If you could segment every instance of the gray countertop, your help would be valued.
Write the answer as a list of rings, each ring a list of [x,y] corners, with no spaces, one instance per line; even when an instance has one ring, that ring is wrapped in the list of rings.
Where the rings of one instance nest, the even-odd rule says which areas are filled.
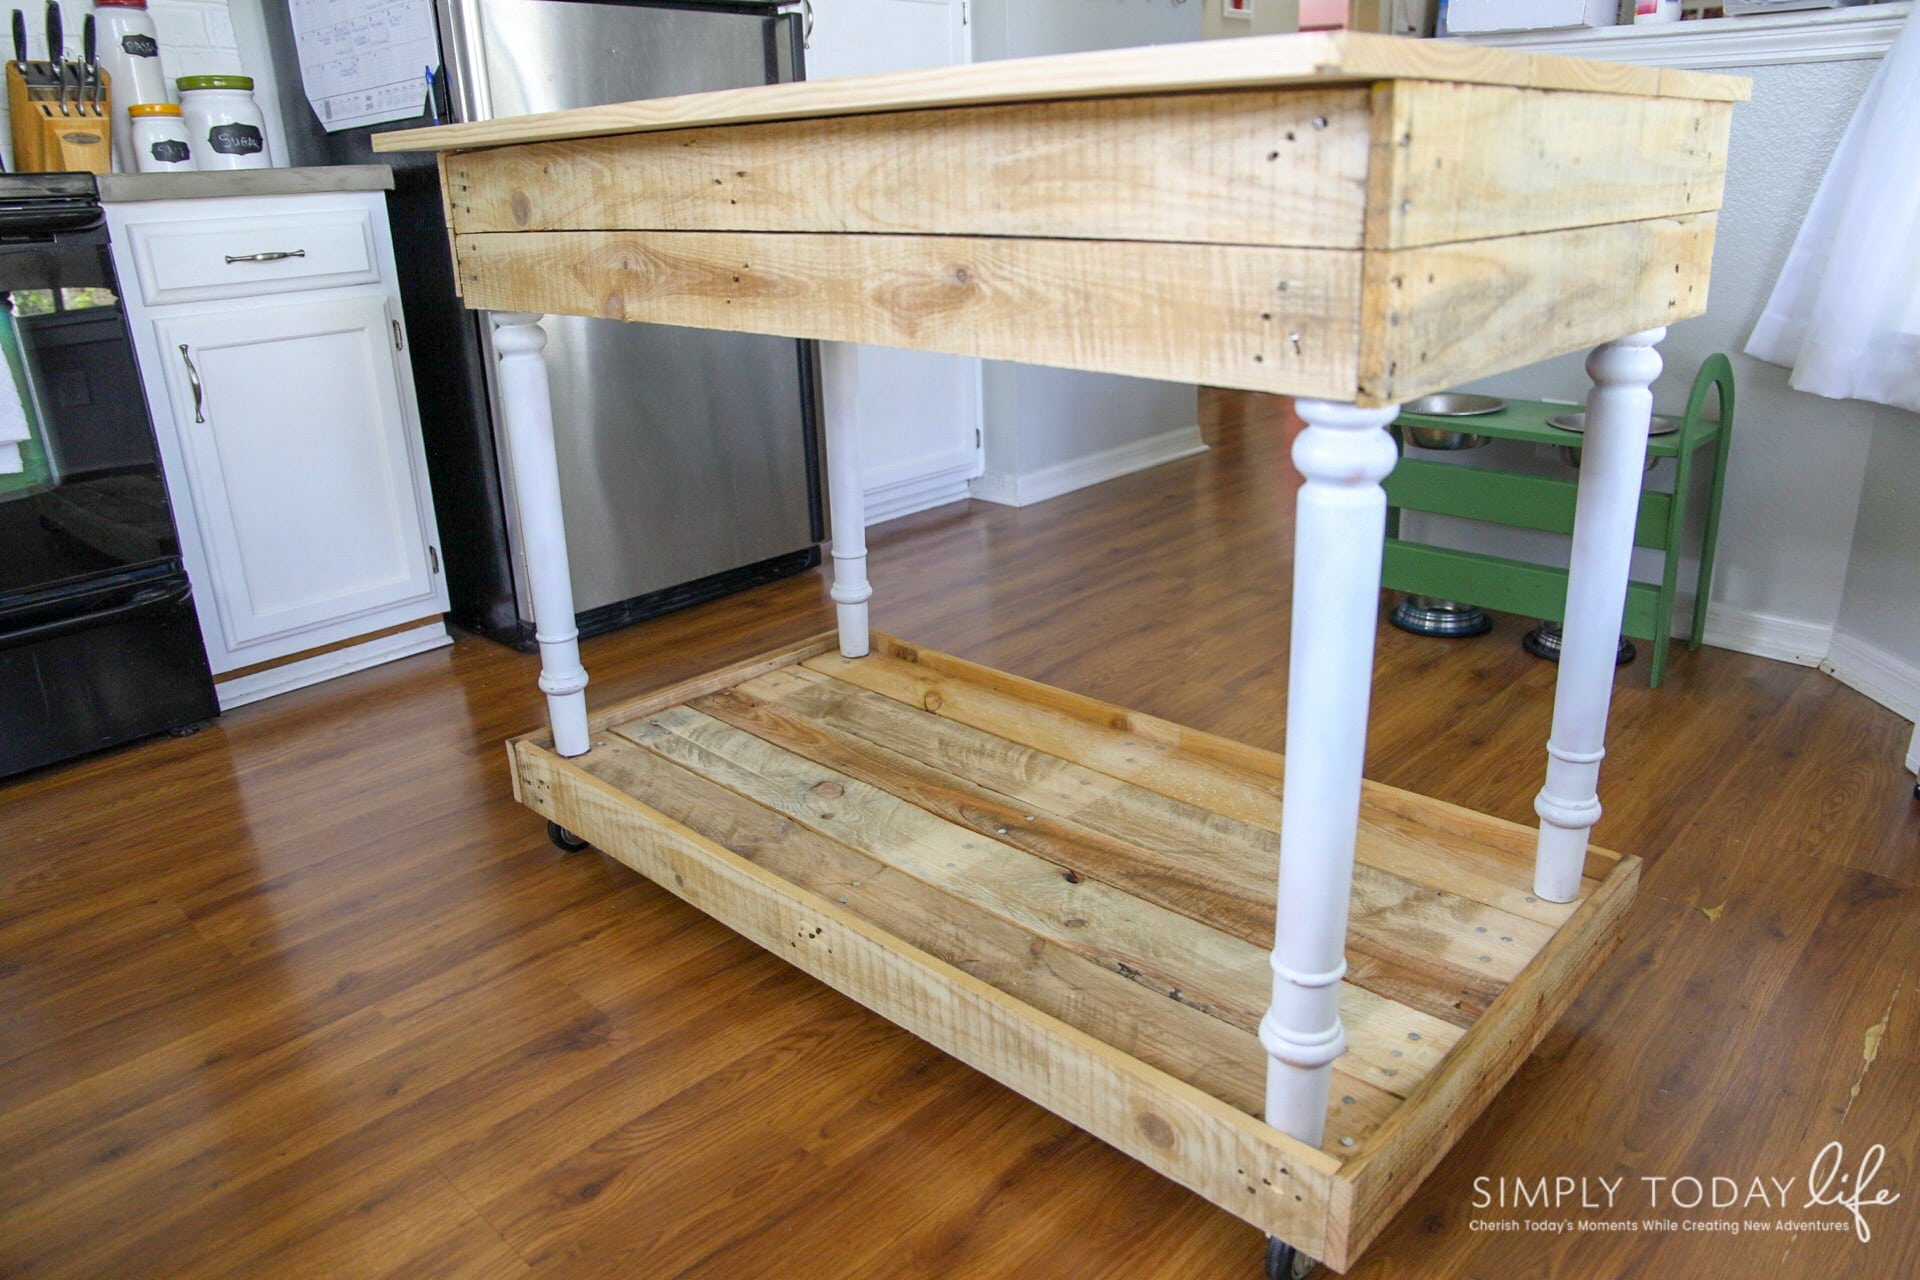
[[[156,200],[392,190],[392,170],[384,164],[365,165],[253,169],[202,172],[100,175],[98,185],[102,201],[119,203]]]

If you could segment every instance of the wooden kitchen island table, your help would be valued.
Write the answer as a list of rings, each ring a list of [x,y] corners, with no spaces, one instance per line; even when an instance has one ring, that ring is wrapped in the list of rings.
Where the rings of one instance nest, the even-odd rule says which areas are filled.
[[[436,149],[462,297],[491,318],[552,728],[510,745],[520,800],[795,965],[1267,1232],[1272,1273],[1310,1256],[1346,1269],[1518,1067],[1616,942],[1639,865],[1588,845],[1662,327],[1704,310],[1731,112],[1744,80],[1338,33],[1151,48],[724,92],[380,136],[381,150]],[[838,633],[589,717],[578,655],[538,316],[541,311],[896,346],[1291,394],[1302,418],[1286,759],[868,632],[863,512],[849,386],[826,349],[827,440]],[[1564,642],[1538,832],[1361,780],[1395,404],[1466,380],[1595,343]]]

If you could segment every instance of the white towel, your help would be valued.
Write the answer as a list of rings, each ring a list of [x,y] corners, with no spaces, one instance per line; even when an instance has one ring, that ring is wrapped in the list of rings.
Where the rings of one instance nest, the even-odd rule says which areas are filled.
[[[21,393],[10,361],[0,360],[0,366],[5,368],[6,376],[0,380],[0,475],[21,473],[25,467],[19,445],[31,438],[31,432]]]

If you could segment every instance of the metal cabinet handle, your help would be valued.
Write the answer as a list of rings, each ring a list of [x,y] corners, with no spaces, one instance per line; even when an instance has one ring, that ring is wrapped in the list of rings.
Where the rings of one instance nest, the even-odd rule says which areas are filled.
[[[202,410],[203,402],[203,390],[199,376],[191,358],[188,344],[179,344],[179,349],[187,370],[195,408],[195,423],[205,423]]]
[[[278,261],[291,258],[303,258],[307,255],[304,249],[289,251],[270,251],[238,255],[225,255],[226,264]]]
[[[395,319],[391,322],[396,350],[404,350],[404,341],[402,329],[399,320]]]

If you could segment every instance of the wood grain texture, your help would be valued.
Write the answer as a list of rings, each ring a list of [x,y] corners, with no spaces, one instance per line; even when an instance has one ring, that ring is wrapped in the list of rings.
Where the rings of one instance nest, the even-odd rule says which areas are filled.
[[[383,134],[374,138],[375,151],[466,150],[527,142],[726,124],[1004,103],[1306,85],[1365,84],[1388,79],[1420,79],[1737,101],[1748,96],[1749,82],[1742,78],[1528,55],[1504,50],[1340,31],[1091,52],[748,88]]]
[[[449,166],[449,157],[443,153],[435,157],[444,222],[448,240],[449,261],[455,264],[453,275],[454,296],[459,297],[460,287],[458,267],[458,248],[456,205],[457,181]]]
[[[758,805],[850,847],[973,908],[996,915],[1050,947],[1068,950],[1160,997],[1199,1010],[1252,1036],[1266,1007],[1270,988],[1264,948],[1082,872],[947,821],[918,802],[900,797],[688,709],[673,709],[614,732]],[[1350,1021],[1345,1073],[1384,1093],[1402,1097],[1413,1090],[1459,1038],[1458,1028],[1351,984],[1342,992],[1342,1009]],[[848,908],[862,913],[863,885],[842,887]]]
[[[851,662],[827,652],[805,662],[808,668],[1050,754],[1068,756],[1158,793],[1277,833],[1280,824],[1282,757],[1063,691],[1044,695],[1033,682],[883,636],[879,660]],[[1366,784],[1356,858],[1419,884],[1470,896],[1492,907],[1550,925],[1562,924],[1571,912],[1567,905],[1530,901],[1531,893],[1515,891],[1530,875],[1533,834],[1525,827],[1391,788]],[[1584,892],[1593,891],[1619,856],[1597,848],[1591,855]],[[1168,749],[1143,755],[1139,742]]]
[[[1132,240],[1357,248],[1366,196],[1370,103],[1365,89],[1346,88],[1044,103],[645,133],[453,154],[445,160],[452,226],[459,233],[614,229],[882,233]]]
[[[965,814],[994,812],[994,796],[1012,809],[1003,839],[1027,842],[1077,872],[1110,881],[1131,894],[1225,930],[1264,951],[1272,947],[1278,817],[1251,823],[1079,763],[1098,756],[1095,736],[1062,739],[1062,758],[838,680],[768,678],[739,687],[732,699],[708,699],[714,712],[771,739],[786,738],[853,762],[876,751],[905,757],[952,778],[948,785],[985,800],[968,805]],[[1552,932],[1551,927],[1363,863],[1356,868],[1349,938],[1357,985],[1465,1027],[1520,970]],[[1230,776],[1219,779],[1217,793],[1245,793],[1245,784]],[[1146,755],[1140,776],[1158,772],[1164,756]],[[772,705],[741,706],[742,695],[765,694]],[[858,663],[866,674],[886,661],[875,657]],[[1262,796],[1246,807],[1273,813]]]
[[[976,832],[1037,854],[1078,875],[1111,883],[1137,898],[1223,930],[1264,951],[1272,947],[1277,831],[1211,812],[940,717],[921,714],[889,699],[797,673],[765,677],[694,704],[709,714],[906,798]],[[1363,865],[1358,869],[1350,948],[1354,984],[1459,1026],[1468,1026],[1541,944],[1549,928]]]
[[[1224,1200],[1264,1228],[1320,1253],[1338,1245],[1328,1234],[1326,1216],[1336,1161],[1269,1128],[1263,1123],[1016,1000],[962,971],[905,944],[824,898],[802,892],[684,826],[672,822],[543,749],[524,743],[517,746],[523,790],[540,809],[603,848],[617,848],[622,861],[739,933],[903,1027],[1217,1204]]]
[[[1619,944],[1625,915],[1639,882],[1640,860],[1626,857],[1545,946],[1529,969],[1506,988],[1484,1018],[1452,1049],[1444,1070],[1431,1074],[1344,1172],[1354,1190],[1349,1220],[1371,1231],[1346,1242],[1348,1254],[1357,1255],[1406,1201],[1537,1046]]]
[[[1101,241],[726,232],[490,232],[459,237],[464,298],[477,308],[540,311],[874,344],[1370,403],[1404,400],[1479,376],[1702,313],[1717,215],[1704,213],[1407,249],[1355,251]]]
[[[1361,403],[1395,403],[1479,377],[1704,313],[1717,215],[1699,214],[1367,254],[1361,332]]]
[[[525,232],[460,236],[464,301],[477,309],[526,310],[854,342],[1333,397],[1352,394],[1359,337],[1360,259],[1351,251],[1118,242],[917,236],[682,232]]]
[[[857,912],[918,949],[952,958],[956,966],[1014,997],[1251,1115],[1259,1115],[1264,1089],[1264,1053],[1251,1033],[1147,989],[1121,974],[1035,936],[952,894],[944,893],[848,845],[801,826],[623,737],[609,736],[578,762],[580,767],[627,794],[647,794],[670,819],[700,828],[748,860],[821,897],[848,896]],[[1379,1127],[1397,1104],[1397,1097],[1342,1071],[1329,1121],[1337,1134],[1363,1137]]]
[[[1066,1026],[1116,1028],[1123,1044],[1137,1041],[1132,1012],[1144,993],[1227,1024],[1251,1040],[1269,1001],[1264,947],[1223,929],[1203,905],[1166,906],[1157,887],[1182,878],[1182,863],[1235,852],[1235,823],[1216,814],[1182,823],[1180,809],[1101,772],[1109,757],[1192,775],[1199,766],[1087,723],[1060,760],[944,722],[946,703],[989,704],[1001,695],[948,679],[937,695],[918,692],[916,664],[886,653],[906,650],[936,666],[957,661],[883,638],[881,653],[855,660],[827,654],[608,728],[599,753],[621,738],[671,766],[667,773],[626,771],[620,783],[524,742],[516,744],[521,796],[540,813],[591,839],[755,941],[1076,1122],[1117,1126],[1107,1103],[1024,1086],[1058,1057],[1052,1008],[1073,1008],[1053,982],[1032,982],[1031,960],[1069,955],[1109,975],[1078,998],[1115,991],[1117,1006],[1069,1015]],[[1348,1040],[1334,1097],[1348,1131],[1327,1134],[1330,1155],[1374,1157],[1334,1169],[1315,1214],[1325,1211],[1316,1253],[1342,1269],[1367,1245],[1545,1034],[1614,942],[1639,869],[1636,859],[1621,859],[1557,929],[1542,928],[1433,891],[1418,891],[1370,868],[1355,877],[1353,914],[1378,938],[1409,942],[1393,959],[1404,972],[1431,967],[1424,989],[1453,986],[1451,972],[1481,965],[1493,997],[1468,1008],[1469,1031],[1354,982],[1342,983],[1338,1001]],[[766,873],[748,895],[705,881],[737,867],[704,865],[717,855],[740,861],[722,837],[770,822],[794,826],[866,861],[833,880],[831,856],[794,880],[750,856],[746,863]],[[1151,1162],[1228,1210],[1272,1231],[1271,1209],[1240,1163],[1233,1178],[1189,1167],[1194,1152],[1233,1151],[1231,1141],[1166,1125],[1142,1076],[1143,1135],[1179,1160]],[[955,973],[1004,975],[1044,1000],[982,1007],[932,997]],[[982,937],[928,930],[921,916],[946,917],[944,908],[908,905],[908,937],[894,930],[903,880],[910,899],[931,893],[992,922]],[[1128,859],[1075,840],[1075,823],[1050,820],[1068,812],[1098,835],[1164,845]],[[872,927],[865,940],[898,962],[879,981],[839,925],[856,919]],[[824,870],[837,913],[827,925],[791,921],[826,905],[815,886]],[[1266,860],[1274,832],[1239,832],[1239,853]],[[1223,770],[1200,789],[1232,796],[1242,784]],[[1512,870],[1498,851],[1482,869],[1495,877]],[[1169,1058],[1160,1031],[1143,1037],[1160,1061]],[[1008,1063],[1010,1036],[1033,1061]],[[1183,1061],[1175,1079],[1212,1078]],[[705,801],[690,802],[681,781],[691,776]],[[1131,719],[1119,710],[1092,718],[1104,726]],[[895,688],[891,699],[858,687],[867,682]],[[994,793],[1034,812],[1000,809]],[[1159,1069],[1127,1052],[1135,1071]],[[1470,954],[1449,953],[1455,933]]]
[[[560,856],[509,793],[499,742],[542,718],[532,657],[465,636],[452,646],[232,711],[191,739],[157,739],[0,784],[0,1151],[0,1268],[26,1276],[524,1276],[748,1276],[775,1254],[793,1279],[1249,1280],[1259,1272],[1257,1230],[845,999],[602,855]],[[1889,1148],[1879,1184],[1901,1193],[1862,1246],[1847,1232],[1801,1233],[1783,1264],[1797,1275],[1910,1280],[1920,1259],[1920,1216],[1907,1212],[1920,1166],[1919,826],[1903,759],[1912,725],[1817,671],[1709,647],[1679,655],[1658,692],[1630,665],[1617,677],[1599,839],[1647,860],[1623,944],[1553,1031],[1349,1273],[1358,1280],[1634,1280],[1665,1275],[1730,1280],[1780,1273],[1788,1239],[1768,1233],[1509,1234],[1474,1230],[1474,1179],[1707,1172],[1799,1178],[1825,1141]],[[1201,404],[1209,452],[1026,508],[961,503],[873,529],[876,622],[980,663],[1259,749],[1284,740],[1288,505],[1285,402],[1209,392]],[[1500,616],[1488,637],[1447,642],[1380,627],[1368,771],[1382,782],[1527,825],[1554,671],[1516,643],[1532,620]],[[807,638],[833,623],[822,576],[812,573],[587,640],[585,658],[604,708]]]
[[[1495,86],[1398,81],[1375,88],[1366,244],[1379,248],[1404,248],[1715,211],[1721,206],[1732,104],[1679,99],[1546,91]]]

